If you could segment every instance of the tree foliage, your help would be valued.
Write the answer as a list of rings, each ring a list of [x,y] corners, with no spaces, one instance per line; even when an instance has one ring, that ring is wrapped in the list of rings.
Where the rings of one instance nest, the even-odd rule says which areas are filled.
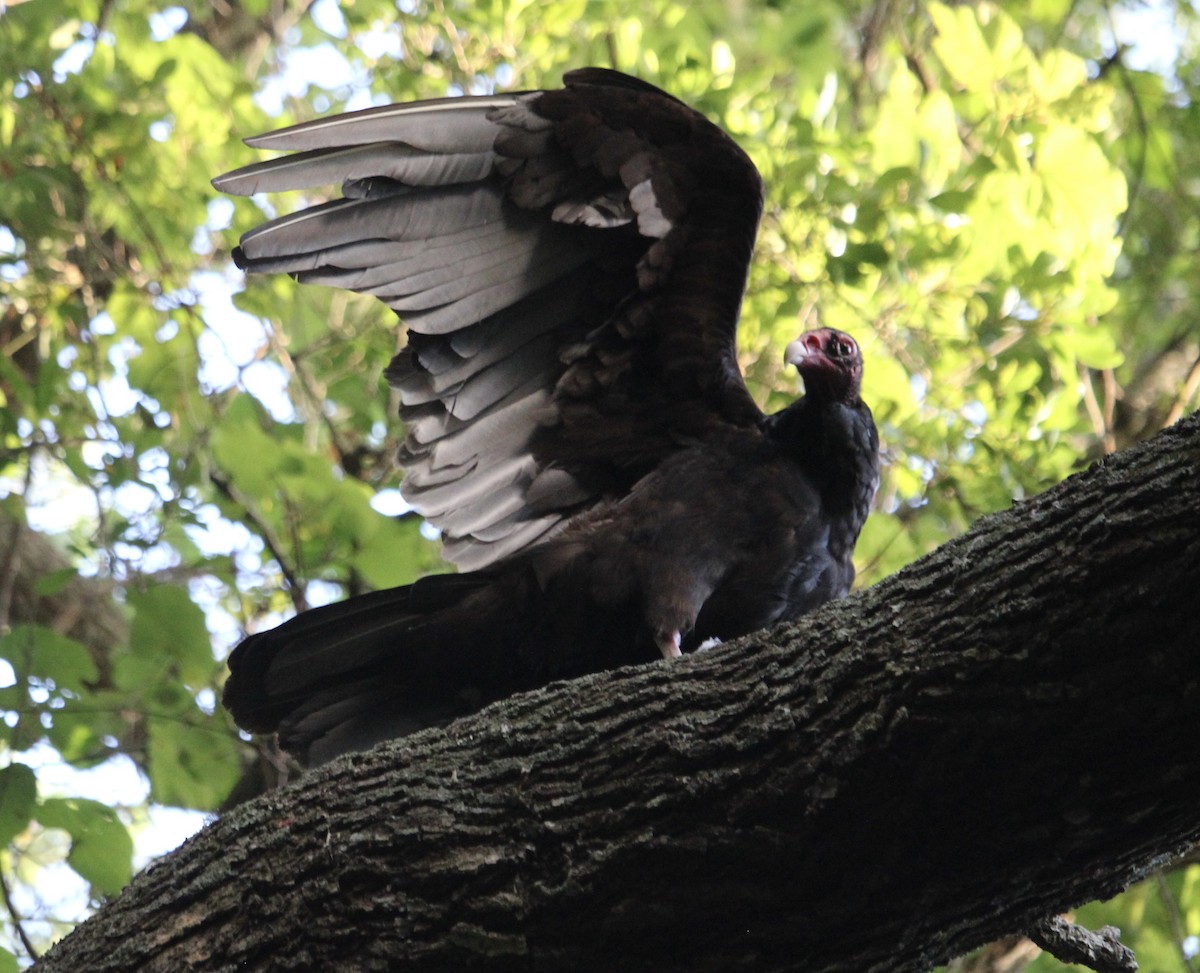
[[[855,333],[867,353],[865,393],[880,423],[887,461],[879,503],[859,545],[861,579],[870,585],[962,530],[978,516],[1042,490],[1101,454],[1154,433],[1200,402],[1200,344],[1193,270],[1200,218],[1192,172],[1200,160],[1196,16],[1188,3],[1147,8],[1049,0],[968,5],[750,1],[742,4],[424,0],[329,2],[247,0],[226,4],[78,1],[0,7],[0,458],[0,654],[12,670],[0,691],[0,832],[8,937],[0,973],[60,930],[61,903],[38,901],[47,871],[71,869],[96,898],[116,892],[133,870],[132,838],[158,804],[207,811],[279,774],[274,753],[239,738],[217,703],[225,653],[238,636],[302,607],[439,569],[436,548],[413,518],[380,513],[395,487],[396,428],[380,376],[397,343],[396,323],[372,303],[275,279],[241,282],[227,250],[275,201],[226,201],[208,187],[209,177],[256,158],[237,138],[325,112],[394,100],[556,83],[565,69],[587,63],[615,66],[662,85],[718,120],[751,152],[770,189],[741,331],[742,362],[762,403],[777,407],[792,391],[778,349],[816,320]],[[1149,968],[1177,966],[1185,937],[1200,935],[1200,869],[1174,871],[1086,918],[1123,925]],[[54,767],[110,768],[136,765],[145,797],[131,806],[96,800]]]

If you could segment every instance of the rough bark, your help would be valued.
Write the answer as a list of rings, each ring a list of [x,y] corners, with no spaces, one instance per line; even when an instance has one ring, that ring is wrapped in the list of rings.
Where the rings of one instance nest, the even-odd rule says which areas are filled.
[[[329,970],[916,971],[1088,900],[1108,896],[1200,840],[1200,415],[1141,446],[1115,456],[1032,501],[980,521],[969,533],[869,590],[785,628],[682,660],[617,671],[513,698],[451,727],[338,761],[232,813],[138,877],[128,890],[46,956],[44,971]]]

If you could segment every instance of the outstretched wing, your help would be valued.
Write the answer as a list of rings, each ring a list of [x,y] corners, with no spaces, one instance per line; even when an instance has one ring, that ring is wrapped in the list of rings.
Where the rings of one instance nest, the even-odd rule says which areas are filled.
[[[344,198],[279,218],[245,234],[235,257],[247,271],[292,273],[297,279],[376,295],[400,315],[409,339],[388,370],[407,427],[402,492],[412,505],[443,531],[446,557],[466,569],[481,568],[549,535],[578,512],[623,493],[682,443],[705,439],[717,424],[753,425],[762,419],[743,382],[735,355],[735,333],[762,202],[761,180],[751,161],[721,130],[681,102],[648,84],[602,68],[570,72],[561,90],[447,99],[371,109],[296,126],[248,140],[250,146],[297,151],[220,176],[213,185],[234,194],[303,189],[341,182]]]

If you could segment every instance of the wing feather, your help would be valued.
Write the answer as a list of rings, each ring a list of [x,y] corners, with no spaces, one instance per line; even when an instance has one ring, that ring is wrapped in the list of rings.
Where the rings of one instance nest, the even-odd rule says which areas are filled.
[[[239,195],[320,187],[339,182],[388,179],[402,186],[431,186],[480,181],[490,174],[496,160],[493,151],[432,153],[393,141],[335,149],[308,150],[285,158],[252,164],[221,177],[217,188]]]
[[[213,180],[218,189],[242,195],[342,184],[343,198],[271,220],[245,235],[235,256],[248,271],[293,274],[298,280],[372,294],[398,312],[409,339],[388,370],[407,428],[402,493],[443,532],[445,556],[467,570],[491,564],[555,533],[579,512],[620,496],[683,441],[693,441],[716,424],[752,425],[762,420],[741,379],[735,356],[736,325],[761,204],[761,184],[751,162],[721,131],[681,102],[645,83],[597,68],[569,74],[564,89],[393,105],[319,120],[249,139],[248,145],[293,153],[245,167]]]
[[[387,142],[401,142],[424,151],[442,153],[491,152],[497,133],[495,123],[488,117],[493,110],[509,108],[517,104],[521,96],[514,93],[481,97],[434,99],[417,103],[382,106],[304,123],[246,139],[246,144],[255,148],[278,150],[323,150],[335,147]]]
[[[273,220],[245,234],[241,240],[240,253],[246,270],[258,271],[255,261],[267,257],[321,252],[337,246],[373,240],[422,242],[465,229],[478,228],[501,220],[504,212],[504,199],[494,186],[473,183],[432,188],[419,196],[404,194],[375,200],[367,199],[340,200],[312,207],[301,212]]]

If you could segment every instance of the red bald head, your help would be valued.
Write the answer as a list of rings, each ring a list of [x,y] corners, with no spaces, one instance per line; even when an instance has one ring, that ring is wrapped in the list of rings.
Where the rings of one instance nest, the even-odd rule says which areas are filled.
[[[794,365],[804,379],[806,394],[824,399],[854,403],[859,399],[863,362],[857,343],[846,333],[830,328],[820,328],[805,333],[789,344],[785,351],[785,362]]]

